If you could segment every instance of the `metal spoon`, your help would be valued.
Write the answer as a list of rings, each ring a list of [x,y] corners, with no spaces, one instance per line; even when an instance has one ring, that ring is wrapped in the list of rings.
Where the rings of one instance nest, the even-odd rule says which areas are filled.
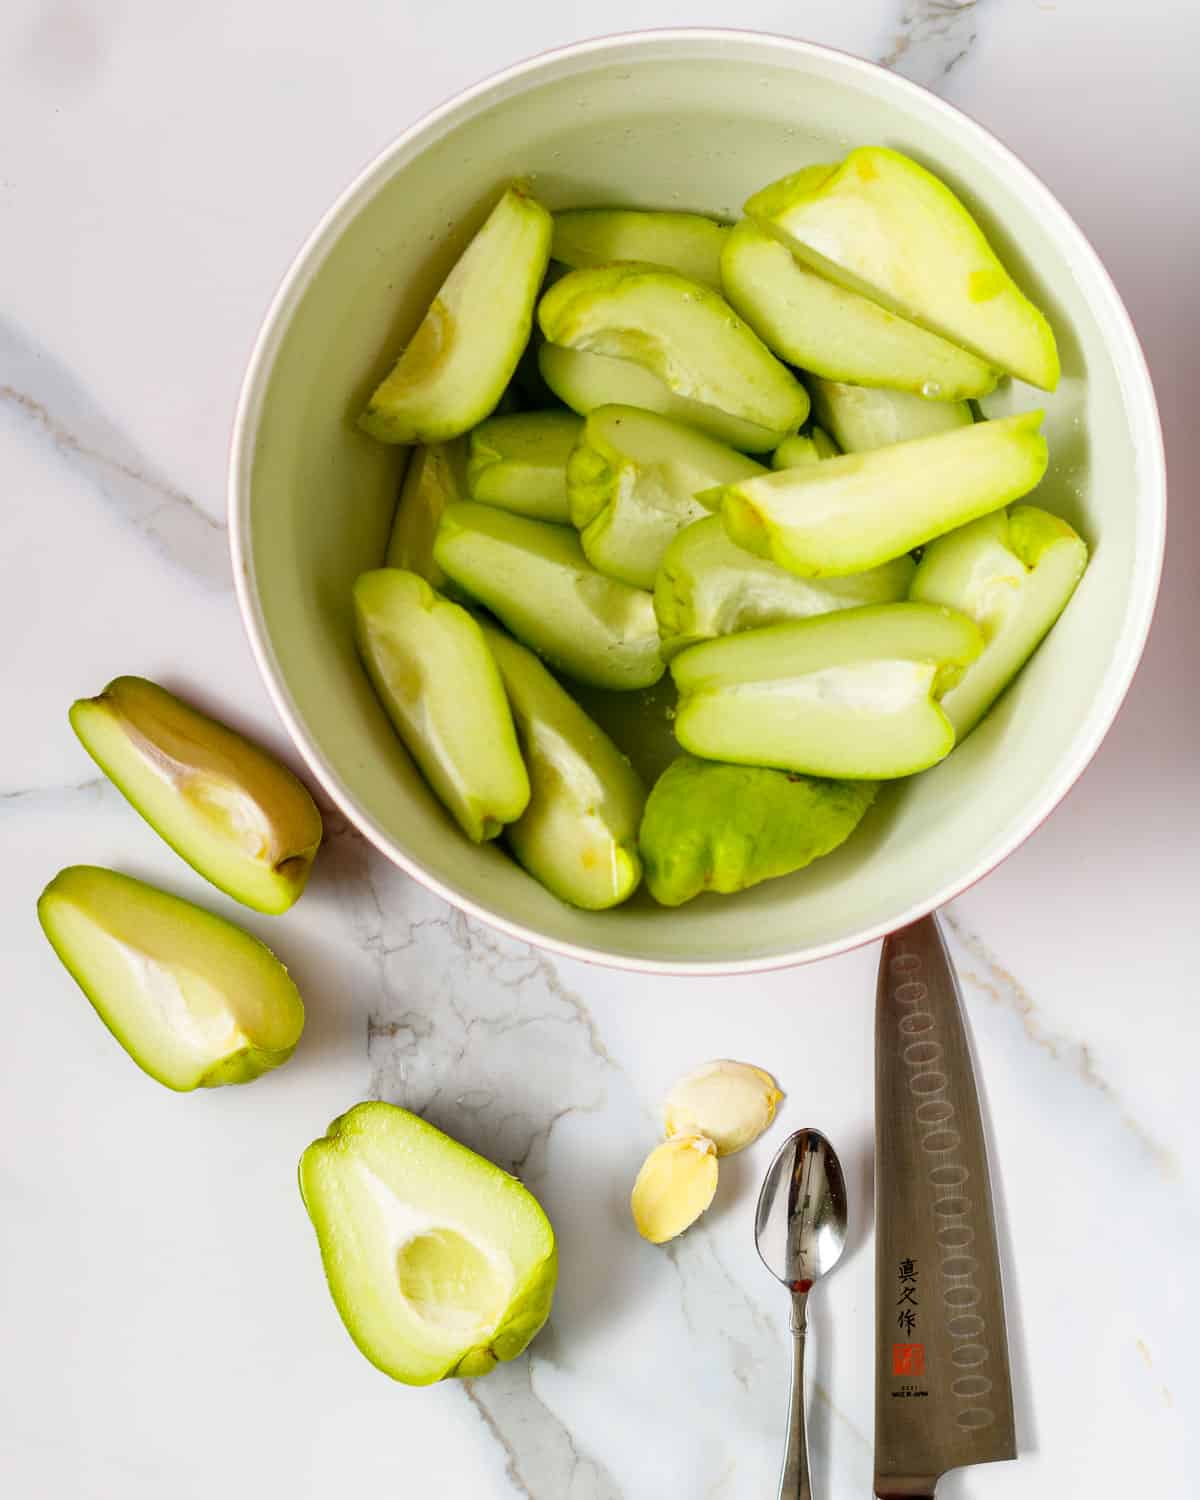
[[[757,1250],[765,1266],[788,1288],[792,1297],[791,1327],[794,1341],[787,1443],[777,1500],[811,1500],[805,1417],[804,1370],[808,1295],[814,1283],[833,1268],[843,1252],[847,1233],[847,1199],[842,1169],[832,1146],[819,1131],[807,1129],[795,1132],[782,1144],[766,1174],[758,1201],[755,1234]]]

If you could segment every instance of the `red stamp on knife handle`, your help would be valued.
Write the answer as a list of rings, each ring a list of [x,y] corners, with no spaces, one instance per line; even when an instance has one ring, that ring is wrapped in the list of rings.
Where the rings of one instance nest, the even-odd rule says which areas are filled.
[[[892,1366],[893,1376],[921,1377],[925,1374],[925,1352],[923,1344],[907,1344],[895,1343],[892,1347]]]

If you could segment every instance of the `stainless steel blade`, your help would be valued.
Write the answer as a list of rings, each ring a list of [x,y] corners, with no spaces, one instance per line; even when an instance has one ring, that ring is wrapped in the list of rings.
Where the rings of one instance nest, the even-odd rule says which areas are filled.
[[[932,1496],[938,1478],[951,1468],[1016,1457],[1011,1385],[1001,1279],[986,1153],[975,1080],[955,977],[934,917],[926,918],[885,939],[880,965],[876,1017],[876,1371],[875,1492],[881,1500]]]

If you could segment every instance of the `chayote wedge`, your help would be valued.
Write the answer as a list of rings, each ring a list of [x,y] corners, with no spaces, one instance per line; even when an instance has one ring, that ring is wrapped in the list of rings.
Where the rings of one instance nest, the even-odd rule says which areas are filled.
[[[525,812],[506,829],[506,841],[519,862],[552,893],[572,905],[589,910],[604,910],[629,898],[641,880],[641,863],[637,850],[637,832],[646,795],[642,781],[626,758],[530,651],[493,626],[482,625],[503,680],[531,782],[531,798]]]
[[[583,550],[597,569],[636,587],[652,590],[663,553],[679,530],[710,512],[693,497],[700,491],[765,472],[760,464],[684,424],[631,406],[599,407],[589,415],[567,467],[571,522],[580,530]]]
[[[775,433],[775,445],[801,425],[809,411],[809,396],[791,372],[779,362],[717,292],[676,273],[655,266],[622,264],[572,271],[543,295],[538,307],[538,322],[547,341],[576,350],[620,358],[650,371],[674,393]]]
[[[523,813],[530,799],[530,787],[500,674],[477,621],[464,608],[441,597],[417,574],[396,569],[380,569],[361,575],[353,588],[359,650],[380,699],[402,740],[442,803],[474,843],[493,838]]]
[[[795,435],[784,440],[771,456],[771,469],[778,470],[799,467],[825,459],[838,456],[841,451],[821,426],[812,426],[807,433]]]
[[[553,223],[548,212],[523,190],[513,187],[506,192],[450,272],[413,337],[388,376],[375,391],[359,421],[362,428],[376,438],[389,443],[442,442],[465,433],[495,408],[514,372],[530,335],[534,305],[548,262]]]
[[[800,264],[789,248],[750,220],[741,221],[728,235],[723,247],[721,266],[724,291],[731,304],[780,358],[827,379],[892,388],[949,401],[984,395],[994,388],[998,376],[986,361]]]
[[[38,902],[38,917],[46,937],[116,1040],[149,1076],[174,1091],[246,1083],[289,1060],[304,1026],[304,1006],[286,968],[261,942],[223,918],[133,878],[101,867],[75,866],[63,870],[47,885]]]
[[[662,905],[676,907],[706,891],[730,895],[762,881],[793,873],[836,848],[850,836],[873,801],[879,786],[876,781],[832,781],[774,769],[720,764],[685,755],[676,760],[655,784],[647,801],[639,838],[649,892]]]
[[[763,453],[779,444],[779,435],[761,426],[676,394],[648,369],[629,360],[587,353],[543,342],[538,355],[540,373],[553,394],[578,413],[586,414],[603,405],[627,405],[671,417],[741,451]]]
[[[853,385],[811,377],[808,382],[815,413],[831,434],[842,451],[848,453],[863,452],[969,426],[975,421],[971,408],[965,401],[934,401],[910,393]]]
[[[1043,413],[1033,411],[859,454],[851,454],[798,468],[771,473],[724,488],[721,512],[732,541],[803,576],[837,576],[873,568],[1028,493],[1040,482],[1048,463],[1047,443],[1039,431]]]
[[[571,522],[566,479],[566,463],[579,437],[583,425],[578,416],[568,411],[554,410],[510,414],[489,419],[470,433],[467,484],[470,498],[540,520],[565,524]]]
[[[385,560],[385,566],[413,572],[426,579],[434,588],[444,589],[447,579],[433,560],[432,550],[442,512],[447,505],[466,498],[465,481],[465,444],[461,438],[445,443],[415,446],[402,485]]]
[[[984,650],[941,697],[941,705],[961,740],[971,731],[1025,664],[1067,605],[1088,563],[1087,545],[1064,520],[1033,506],[1015,506],[1009,512],[999,511],[934,541],[925,551],[912,584],[913,599],[950,606],[971,616],[983,630]]]
[[[145,678],[126,676],[112,680],[98,697],[78,700],[70,707],[70,722],[83,746],[131,804],[184,860],[221,890],[253,909],[274,914],[286,912],[302,893],[322,837],[322,818],[307,788],[277,759],[233,730]]]
[[[731,763],[772,767],[840,779],[886,779],[912,774],[941,760],[956,742],[952,724],[933,698],[947,670],[966,666],[983,649],[980,629],[964,614],[927,604],[897,603],[851,609],[738,634],[692,647],[673,658],[671,669],[680,695],[675,732],[681,745],[697,756]]]
[[[684,529],[667,548],[656,581],[654,598],[664,657],[670,659],[679,651],[710,638],[863,605],[894,602],[907,597],[915,565],[907,554],[868,571],[835,578],[803,578],[732,543],[719,517],[709,517]]]
[[[435,549],[435,559],[455,583],[494,613],[518,638],[567,675],[598,686],[631,689],[649,686],[662,676],[664,668],[651,595],[599,573],[588,561],[573,530],[522,517],[488,506],[468,503],[449,507],[444,514]]]
[[[618,262],[640,262],[665,267],[721,291],[721,251],[730,230],[703,215],[684,212],[594,208],[560,212],[555,215],[551,258],[573,268],[588,268]]]
[[[942,181],[910,158],[884,147],[862,147],[851,152],[840,165],[805,169],[758,192],[745,205],[746,213],[820,274],[973,353],[991,365],[1050,391],[1057,385],[1060,369],[1054,334],[1044,315],[1018,288],[966,208]]]

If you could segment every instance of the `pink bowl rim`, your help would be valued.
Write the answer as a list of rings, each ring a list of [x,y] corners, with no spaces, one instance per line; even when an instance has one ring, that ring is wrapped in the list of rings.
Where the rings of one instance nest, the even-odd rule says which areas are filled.
[[[330,800],[373,846],[412,878],[456,908],[515,939],[560,956],[623,971],[693,977],[713,977],[770,972],[839,955],[878,940],[936,910],[978,883],[1037,831],[1082,776],[1115,721],[1141,659],[1152,622],[1164,561],[1167,484],[1161,424],[1144,350],[1117,289],[1093,245],[1041,179],[1020,157],[965,111],[878,64],[824,44],[749,29],[686,27],[633,30],[586,39],[527,57],[458,92],[420,116],[371,159],[333,203],[300,247],[269,305],[253,347],[239,395],[232,432],[228,484],[228,520],[235,593],[252,654],[272,702],[299,754]],[[421,137],[490,94],[569,60],[604,60],[606,54],[629,48],[662,49],[701,44],[737,44],[792,57],[828,60],[899,96],[910,95],[962,126],[1024,178],[1059,234],[1065,234],[1091,263],[1123,345],[1118,358],[1128,407],[1141,410],[1135,426],[1148,446],[1138,448],[1141,501],[1153,506],[1148,539],[1135,571],[1125,631],[1097,700],[1108,704],[1071,746],[1054,781],[1009,838],[926,898],[857,933],[792,951],[730,960],[673,961],[644,958],[560,940],[503,917],[428,872],[401,848],[341,781],[304,725],[275,657],[254,583],[250,535],[251,483],[257,427],[267,382],[294,308],[358,202],[370,196],[402,155]]]

